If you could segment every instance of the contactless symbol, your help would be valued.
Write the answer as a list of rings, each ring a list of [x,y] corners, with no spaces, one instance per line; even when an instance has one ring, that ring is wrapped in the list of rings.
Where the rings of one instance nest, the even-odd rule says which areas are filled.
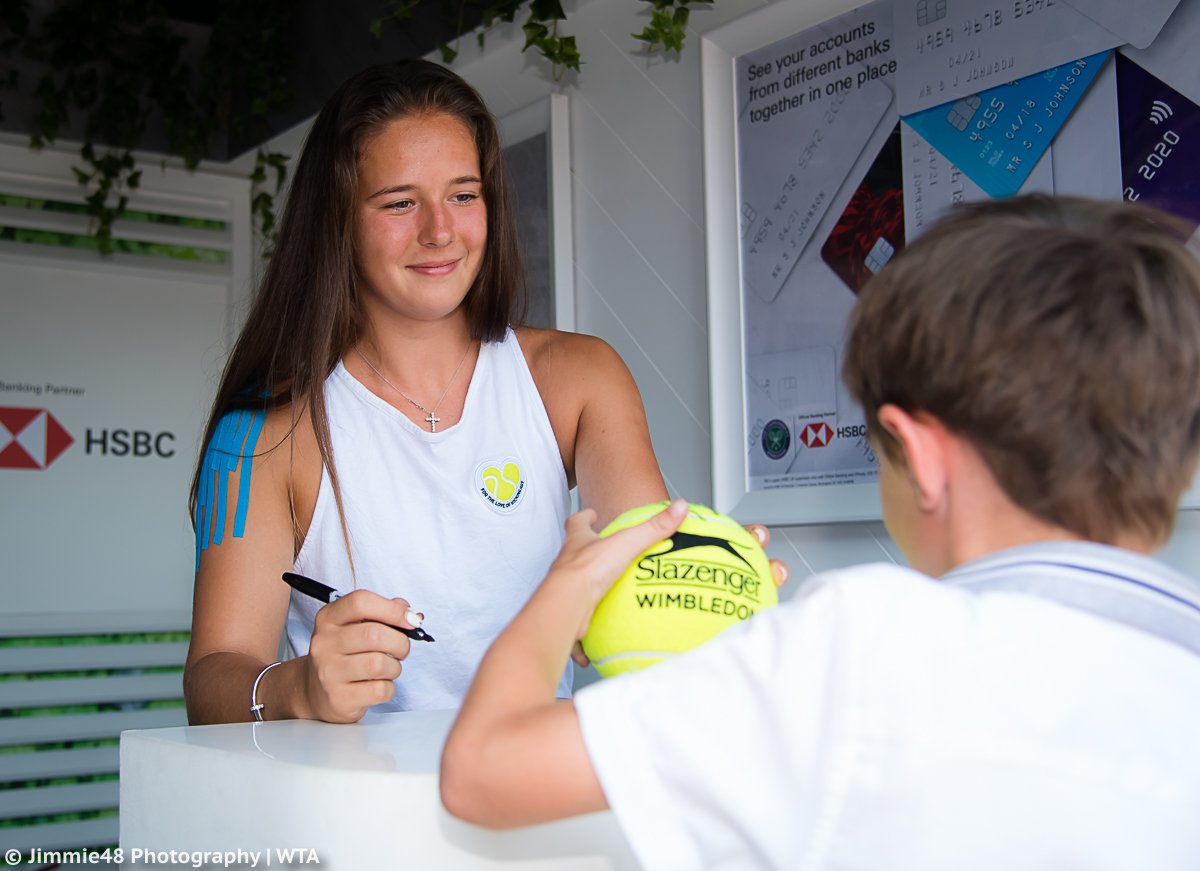
[[[800,439],[808,448],[818,448],[827,446],[834,435],[832,428],[825,422],[807,424],[800,434]]]
[[[1157,126],[1166,120],[1172,117],[1174,113],[1170,105],[1161,100],[1154,100],[1150,113],[1150,121]]]
[[[777,460],[787,454],[791,440],[790,432],[786,424],[782,420],[774,419],[767,423],[762,432],[761,441],[764,452],[770,459]]]
[[[60,456],[75,440],[46,409],[18,407],[0,407],[0,468],[23,469],[44,469]]]
[[[514,510],[524,494],[527,483],[516,458],[509,457],[499,460],[491,460],[481,463],[476,469],[474,477],[475,489],[489,506],[503,514]]]

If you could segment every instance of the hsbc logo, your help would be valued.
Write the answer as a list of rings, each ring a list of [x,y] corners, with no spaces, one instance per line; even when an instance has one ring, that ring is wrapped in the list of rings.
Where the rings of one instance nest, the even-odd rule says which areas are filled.
[[[799,436],[800,440],[806,447],[813,448],[826,447],[835,435],[833,429],[825,422],[807,424],[801,431]]]
[[[47,409],[19,407],[0,407],[0,469],[45,469],[74,443],[75,439]],[[89,427],[85,431],[83,446],[85,455],[140,459],[147,458],[170,459],[176,455],[174,433],[167,431],[153,432],[136,429],[94,429]]]
[[[22,407],[0,407],[0,468],[19,469],[45,469],[76,441],[46,409]]]

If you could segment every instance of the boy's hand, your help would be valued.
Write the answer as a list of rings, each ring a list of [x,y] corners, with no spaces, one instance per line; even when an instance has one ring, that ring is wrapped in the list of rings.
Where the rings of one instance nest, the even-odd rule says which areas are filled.
[[[586,614],[576,633],[576,639],[583,638],[596,605],[620,575],[639,554],[673,534],[688,514],[688,502],[677,498],[664,510],[639,524],[620,530],[602,539],[592,528],[596,513],[588,508],[567,518],[564,543],[547,576],[547,583],[572,582],[585,600]],[[587,659],[579,649],[578,657],[572,652],[576,662]]]

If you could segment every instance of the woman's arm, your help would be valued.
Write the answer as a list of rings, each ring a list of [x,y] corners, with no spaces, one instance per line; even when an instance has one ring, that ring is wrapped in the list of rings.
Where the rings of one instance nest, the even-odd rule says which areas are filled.
[[[213,494],[209,500],[197,499],[197,518],[198,566],[194,589],[192,635],[184,675],[184,690],[191,724],[250,720],[250,687],[262,667],[275,660],[287,606],[287,585],[272,583],[271,576],[288,569],[293,548],[290,515],[287,500],[289,446],[280,411],[270,414],[256,438],[252,431],[240,444],[227,443],[223,449],[240,453],[234,471],[204,469],[202,486]],[[292,665],[275,669],[259,686],[259,701],[264,701],[264,712],[274,717],[297,715],[290,703],[295,694],[296,669]],[[239,499],[247,500],[238,524]],[[249,487],[248,497],[240,491]]]
[[[597,523],[601,528],[627,509],[669,498],[653,449],[642,400],[631,374],[619,355],[604,341],[587,335],[541,330],[521,330],[520,339],[556,434],[570,486],[578,486],[581,506],[595,509]]]
[[[588,350],[582,363],[586,368],[586,401],[581,411],[576,439],[575,468],[581,506],[594,508],[600,529],[625,510],[669,498],[653,448],[640,393],[626,365],[611,347],[598,340]]]
[[[294,498],[298,522],[307,528],[320,480],[320,459],[306,421],[293,429],[288,410],[270,413],[256,442],[241,444],[237,471],[225,475],[222,488],[215,487],[219,472],[210,472],[213,498],[207,501],[208,535],[200,552],[194,592],[192,635],[184,675],[184,690],[191,724],[249,721],[251,687],[262,669],[275,660],[288,607],[289,589],[280,576],[292,568],[298,537],[291,513]],[[290,660],[264,675],[256,694],[265,719],[306,718],[345,722],[358,720],[369,706],[389,699],[409,645],[408,638],[380,623],[404,625],[407,603],[360,590],[318,611],[309,655]],[[238,508],[242,487],[249,487],[239,525]],[[200,538],[204,538],[204,514],[200,516]],[[242,472],[249,454],[249,475]]]

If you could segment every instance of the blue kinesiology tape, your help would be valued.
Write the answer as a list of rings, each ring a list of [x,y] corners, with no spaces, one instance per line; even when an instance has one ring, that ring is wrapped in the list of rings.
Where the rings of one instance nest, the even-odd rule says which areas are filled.
[[[266,413],[261,410],[239,410],[228,412],[219,420],[204,455],[201,466],[196,508],[196,569],[199,569],[200,555],[210,544],[219,545],[222,540],[227,517],[228,475],[239,470],[238,495],[232,533],[234,537],[244,537],[253,463],[253,457]]]

